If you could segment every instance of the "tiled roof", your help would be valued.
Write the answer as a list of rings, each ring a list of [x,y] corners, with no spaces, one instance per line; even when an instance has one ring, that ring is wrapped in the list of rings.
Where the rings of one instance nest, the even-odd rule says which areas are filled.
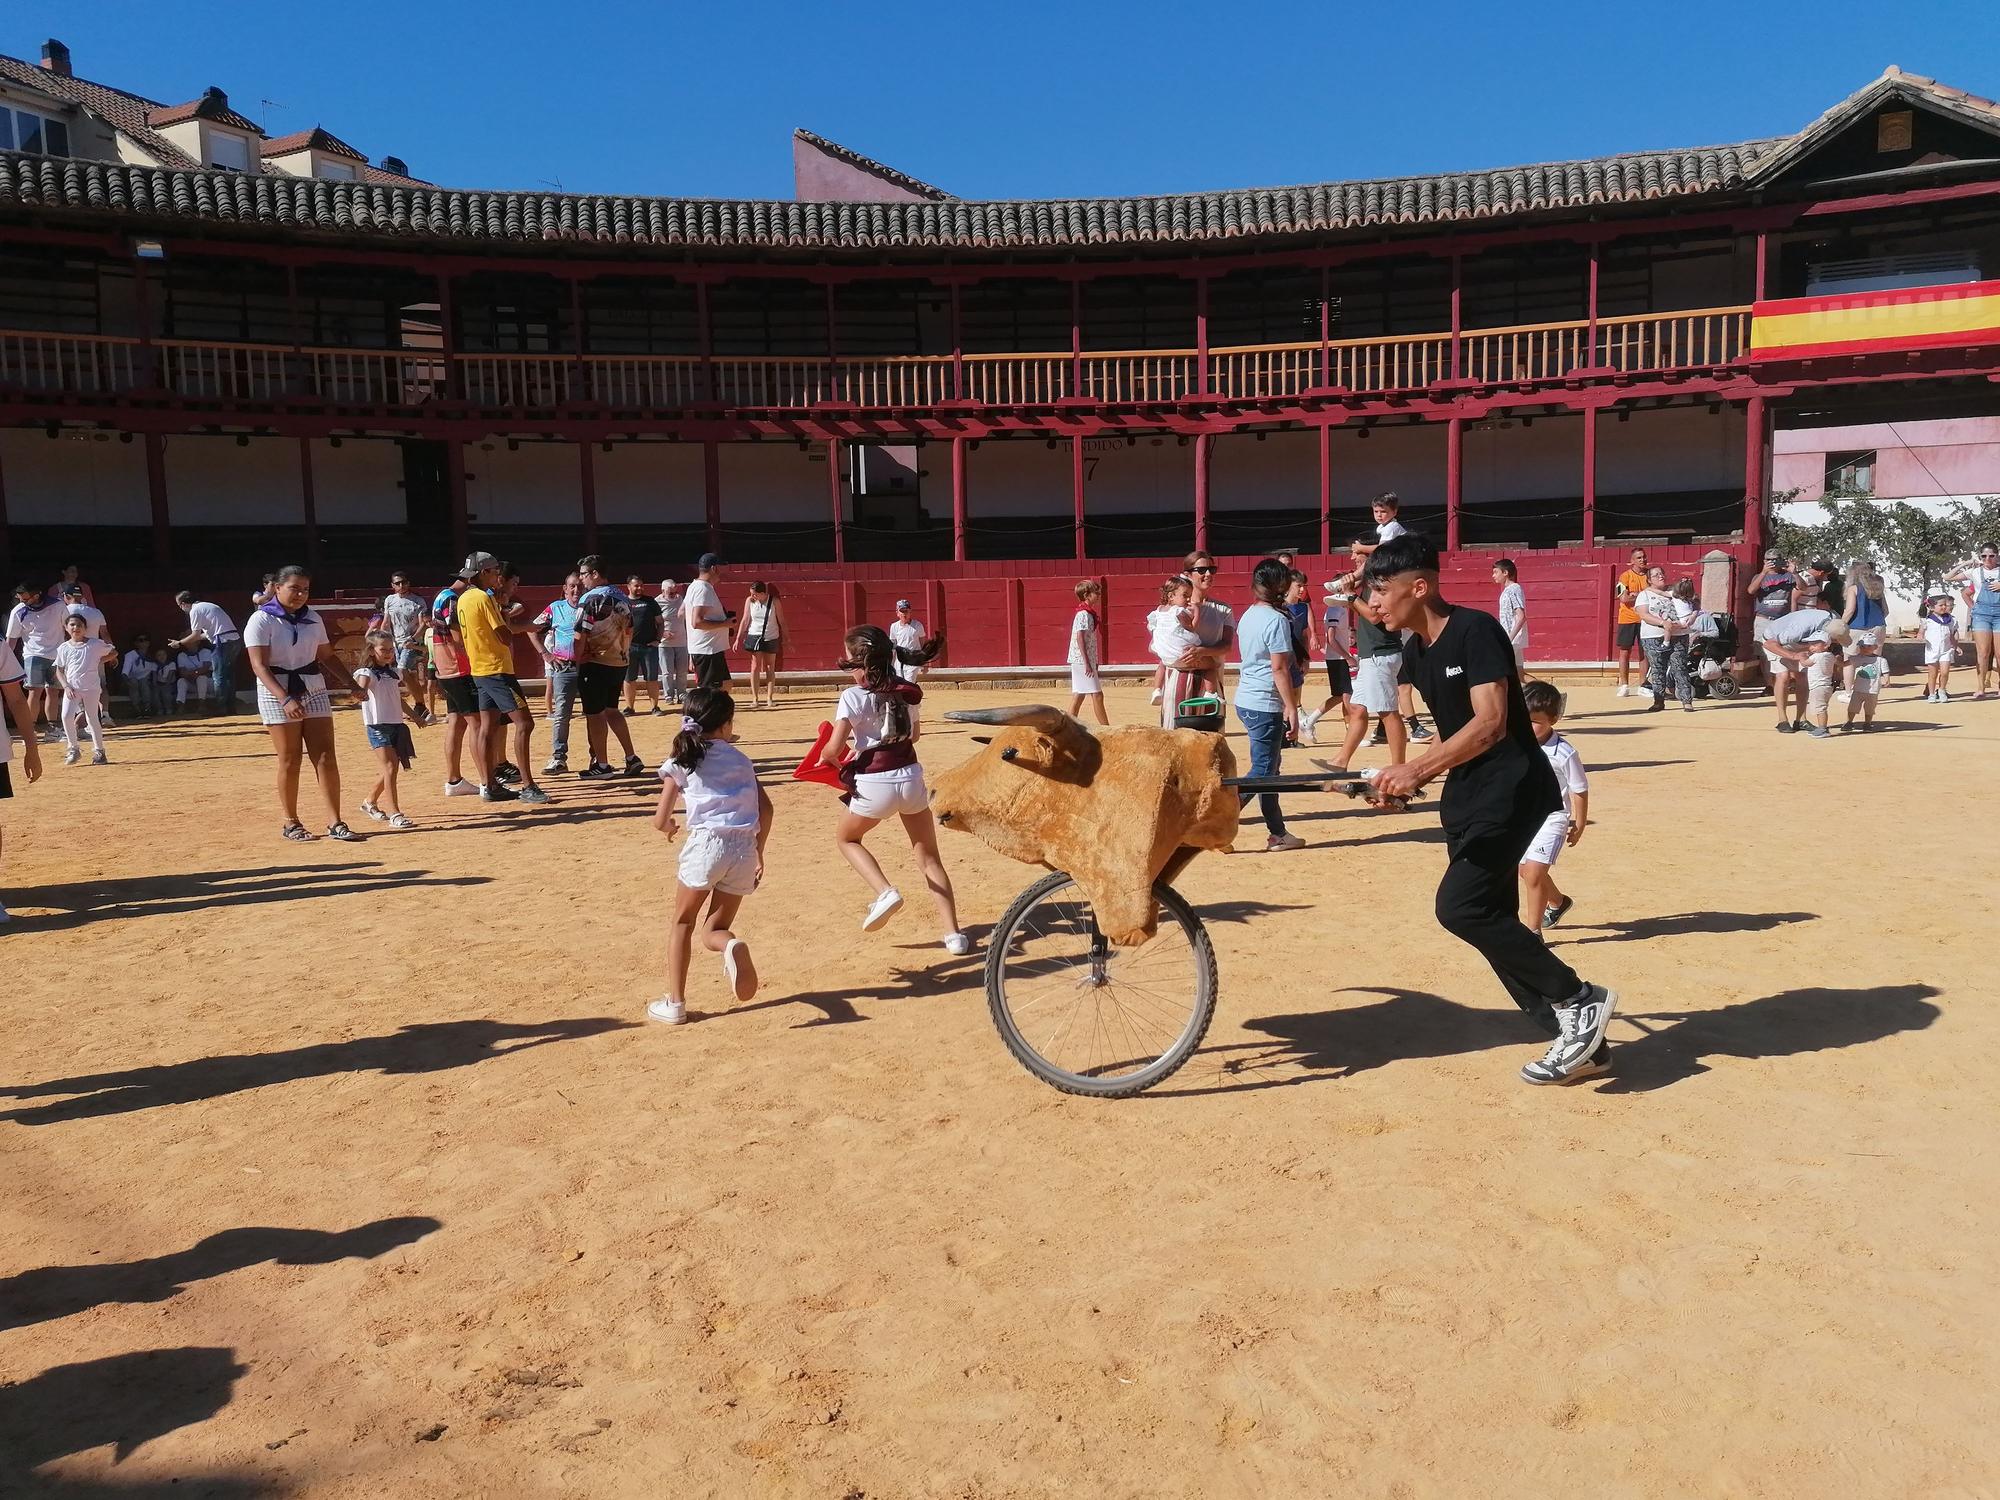
[[[2000,128],[2000,104],[1920,75],[1906,73],[1893,65],[1871,83],[1832,107],[1796,134],[1773,144],[1773,149],[1753,166],[1753,175],[1760,181],[1772,180],[1863,117],[1892,102],[1912,102],[1989,132]]]
[[[146,122],[156,130],[197,118],[260,136],[264,134],[260,126],[228,107],[225,97],[211,90],[198,99],[177,105],[157,107],[148,113]]]
[[[367,160],[364,154],[316,125],[311,129],[266,141],[261,148],[262,158],[273,158],[307,150],[317,150],[325,154],[340,156],[365,164]]]
[[[951,201],[955,195],[802,128],[794,131],[795,139],[803,141],[824,154],[924,198],[936,201]]]
[[[54,98],[77,105],[130,136],[164,165],[181,168],[197,168],[201,163],[155,131],[148,121],[149,114],[162,106],[155,100],[78,78],[58,74],[21,59],[0,55],[0,76],[13,83],[38,90]]]

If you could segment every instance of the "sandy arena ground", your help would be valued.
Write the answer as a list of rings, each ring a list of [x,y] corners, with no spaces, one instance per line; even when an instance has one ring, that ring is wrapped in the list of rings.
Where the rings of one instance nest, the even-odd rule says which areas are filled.
[[[2000,1029],[1990,1005],[2000,702],[1924,706],[1897,685],[1884,734],[1819,743],[1775,736],[1764,701],[1649,717],[1600,686],[1571,694],[1598,823],[1558,869],[1579,904],[1557,943],[1583,972],[1622,988],[1615,1074],[1561,1091],[1516,1080],[1541,1045],[1472,954],[1436,930],[1430,896],[1443,862],[1433,814],[1375,815],[1326,795],[1293,800],[1304,853],[1200,858],[1181,884],[1214,926],[1222,1001],[1203,1051],[1152,1096],[1109,1104],[1058,1095],[1012,1062],[987,1019],[978,958],[949,959],[921,896],[882,934],[857,932],[865,892],[831,850],[832,795],[784,781],[831,695],[741,719],[779,810],[765,889],[745,906],[767,990],[732,1010],[710,962],[697,963],[690,1026],[649,1026],[673,852],[649,829],[650,786],[561,784],[546,811],[440,800],[439,731],[422,731],[406,804],[424,827],[349,847],[279,841],[264,734],[251,722],[118,730],[109,769],[60,766],[5,807],[8,988],[0,1047],[0,1493],[75,1496],[1548,1496],[1984,1496],[2000,1487],[2000,1299],[1994,1292]],[[980,936],[1032,872],[947,834],[965,923]],[[350,810],[366,786],[362,728],[351,711],[338,721]],[[925,747],[936,768],[967,754],[966,730],[937,724]],[[913,892],[907,848],[890,828],[876,846]],[[671,721],[644,719],[640,747],[657,761]],[[944,688],[930,708],[1017,700]],[[1119,690],[1113,715],[1143,718],[1142,694]]]

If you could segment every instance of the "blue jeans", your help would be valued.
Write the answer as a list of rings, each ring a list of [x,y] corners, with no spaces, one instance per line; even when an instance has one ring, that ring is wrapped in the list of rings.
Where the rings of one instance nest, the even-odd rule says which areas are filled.
[[[240,638],[214,644],[213,691],[218,713],[232,713],[235,707],[235,665],[242,648],[242,642]]]
[[[565,668],[551,670],[548,675],[548,715],[552,724],[551,755],[554,760],[566,760],[572,706],[577,698],[578,674],[575,665]]]
[[[1277,775],[1285,734],[1285,722],[1282,714],[1245,708],[1238,704],[1236,712],[1248,735],[1250,750],[1250,776]],[[1282,816],[1278,794],[1264,792],[1260,797],[1261,812],[1268,831],[1274,837],[1282,836],[1287,832]],[[1245,792],[1240,799],[1246,805],[1251,794]]]

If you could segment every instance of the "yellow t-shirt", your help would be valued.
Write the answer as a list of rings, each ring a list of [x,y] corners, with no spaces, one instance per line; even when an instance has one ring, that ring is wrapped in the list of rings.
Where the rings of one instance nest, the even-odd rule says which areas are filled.
[[[515,668],[511,644],[496,602],[485,589],[474,586],[460,597],[457,610],[458,626],[473,676],[499,676],[513,673]]]
[[[1639,618],[1631,603],[1647,586],[1647,575],[1628,569],[1619,574],[1618,582],[1626,592],[1618,607],[1617,623],[1622,625],[1639,623]]]

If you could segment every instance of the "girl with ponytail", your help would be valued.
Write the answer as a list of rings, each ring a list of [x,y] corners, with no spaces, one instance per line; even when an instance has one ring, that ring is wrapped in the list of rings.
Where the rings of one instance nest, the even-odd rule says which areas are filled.
[[[652,822],[670,841],[678,831],[673,812],[685,796],[688,835],[679,860],[674,909],[668,937],[668,993],[648,1006],[649,1019],[675,1025],[686,1019],[685,994],[693,944],[718,954],[735,1000],[752,999],[760,983],[747,943],[735,935],[731,925],[743,898],[755,889],[764,871],[764,849],[772,822],[772,803],[757,781],[754,765],[735,745],[734,701],[724,689],[697,688],[687,694],[681,725],[661,774],[665,782]]]
[[[923,666],[942,650],[942,636],[913,649],[896,646],[882,628],[867,624],[850,631],[844,639],[845,656],[837,665],[853,674],[853,685],[842,692],[821,761],[837,767],[849,790],[841,799],[848,805],[836,832],[837,849],[876,894],[861,924],[863,932],[879,930],[902,907],[903,899],[862,841],[875,826],[891,815],[899,816],[944,927],[943,945],[954,957],[970,953],[971,940],[958,926],[953,888],[940,858],[927,788],[914,746],[921,732],[918,708],[923,696],[921,687],[898,676],[897,665]]]

